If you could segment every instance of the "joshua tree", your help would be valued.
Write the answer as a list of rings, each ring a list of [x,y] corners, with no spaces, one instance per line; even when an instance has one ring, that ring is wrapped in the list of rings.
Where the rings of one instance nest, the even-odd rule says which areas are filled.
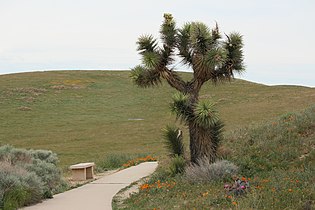
[[[164,20],[160,30],[162,44],[160,46],[156,39],[151,35],[146,35],[140,36],[137,42],[139,54],[142,56],[142,65],[139,65],[132,69],[131,77],[137,85],[144,88],[152,86],[159,85],[164,78],[169,85],[179,91],[173,98],[172,109],[181,120],[188,126],[190,138],[191,163],[197,163],[198,159],[207,157],[211,163],[215,160],[217,147],[222,133],[223,124],[219,119],[214,108],[214,104],[209,102],[199,101],[199,93],[203,84],[208,81],[215,84],[221,81],[230,81],[234,76],[234,72],[239,73],[244,71],[242,46],[243,48],[242,37],[239,33],[224,34],[226,38],[223,41],[217,23],[211,31],[205,24],[198,22],[193,22],[187,23],[181,28],[176,28],[175,22],[171,14],[164,14]],[[193,70],[193,78],[189,81],[184,81],[174,69],[174,65],[176,56],[180,58],[182,64],[187,65]]]

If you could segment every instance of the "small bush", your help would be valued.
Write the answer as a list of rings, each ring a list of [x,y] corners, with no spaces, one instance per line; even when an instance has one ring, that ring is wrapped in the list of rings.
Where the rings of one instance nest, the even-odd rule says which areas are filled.
[[[21,163],[23,164],[32,162],[32,158],[31,154],[27,151],[22,149],[18,149],[13,147],[9,145],[5,145],[5,146],[0,147],[0,161],[4,161],[14,165]]]
[[[0,166],[2,170],[0,172],[0,199],[2,202],[3,208],[11,206],[11,207],[6,209],[12,209],[16,205],[21,206],[30,204],[38,202],[42,199],[43,189],[44,185],[34,172],[29,172],[25,169],[15,166],[9,164],[5,162],[0,162]]]
[[[211,164],[207,158],[202,158],[195,164],[188,166],[185,171],[185,176],[188,180],[189,181],[194,183],[215,181],[217,180],[229,178],[234,175],[238,172],[238,167],[232,163],[228,161],[224,160],[221,160]]]
[[[54,192],[60,192],[60,186],[62,185],[65,190],[65,184],[61,178],[61,173],[56,165],[58,161],[57,155],[51,151],[39,150],[32,150],[18,149],[8,145],[0,147],[0,208],[9,209],[15,209],[22,206],[39,202],[42,198],[51,198]]]
[[[26,169],[35,173],[40,179],[44,184],[44,198],[51,198],[54,192],[54,189],[60,184],[61,180],[61,173],[59,169],[54,164],[40,160],[41,159],[38,159],[34,160],[33,164],[29,164],[25,166]]]
[[[31,150],[30,153],[34,159],[36,159],[49,163],[56,165],[57,165],[58,161],[58,158],[56,154],[51,151],[43,150]]]
[[[176,155],[172,160],[170,166],[170,171],[172,176],[175,176],[176,174],[180,174],[184,172],[186,164],[186,161],[183,156],[180,156]]]

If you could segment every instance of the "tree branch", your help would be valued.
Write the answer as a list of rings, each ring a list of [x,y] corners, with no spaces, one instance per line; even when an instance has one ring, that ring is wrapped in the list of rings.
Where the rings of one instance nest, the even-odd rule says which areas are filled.
[[[174,88],[180,92],[184,93],[185,95],[187,92],[187,85],[185,81],[175,72],[171,70],[170,70],[166,67],[164,67],[160,73],[161,73],[162,78],[163,78],[167,81],[170,86]]]

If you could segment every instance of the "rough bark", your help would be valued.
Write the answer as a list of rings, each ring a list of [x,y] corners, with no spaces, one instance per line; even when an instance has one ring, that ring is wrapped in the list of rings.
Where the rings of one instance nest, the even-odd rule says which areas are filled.
[[[199,125],[198,125],[192,120],[187,123],[188,125],[189,132],[190,138],[190,142],[191,162],[196,164],[198,160],[202,158],[207,157],[209,160],[209,162],[214,162],[216,157],[216,152],[217,146],[212,140],[212,132],[211,128],[205,128]],[[191,87],[189,95],[189,102],[192,110],[199,101],[199,93],[202,86],[204,82],[194,78],[191,83]]]
[[[216,153],[217,147],[212,140],[212,134],[211,129],[206,129],[197,125],[192,122],[190,122],[188,128],[189,126],[190,140],[191,161],[191,162],[197,164],[198,160],[202,158],[207,157],[211,163],[215,161],[216,157]]]
[[[185,93],[187,92],[187,88],[186,84],[180,77],[177,73],[166,68],[164,68],[161,73],[161,76],[167,81],[170,86],[183,93]]]

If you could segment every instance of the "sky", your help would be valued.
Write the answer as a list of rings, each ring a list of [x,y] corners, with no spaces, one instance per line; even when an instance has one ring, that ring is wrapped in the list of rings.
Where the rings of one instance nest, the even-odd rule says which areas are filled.
[[[151,34],[158,38],[160,26],[163,20],[163,13],[171,13],[176,20],[177,26],[181,27],[184,23],[192,21],[200,21],[212,27],[218,22],[221,33],[238,32],[243,35],[246,72],[238,77],[246,80],[271,85],[280,84],[299,85],[315,87],[315,11],[315,0],[266,0],[262,1],[246,0],[222,0],[218,1],[206,0],[193,1],[183,0],[161,1],[143,0],[117,0],[113,1],[105,0],[0,0],[0,74],[34,71],[59,70],[104,70],[123,70],[132,68],[141,63],[140,58],[136,50],[136,42],[139,36],[145,34]]]

